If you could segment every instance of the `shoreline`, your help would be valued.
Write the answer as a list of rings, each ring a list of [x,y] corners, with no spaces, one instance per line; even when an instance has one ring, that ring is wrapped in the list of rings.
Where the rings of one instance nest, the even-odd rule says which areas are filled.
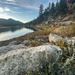
[[[22,36],[21,36],[14,38],[8,40],[0,41],[0,47],[5,46],[7,46],[10,42],[15,41],[21,42],[19,41],[23,42],[21,41],[25,40],[26,37],[30,36],[38,31],[38,29],[35,25],[34,27],[26,27],[24,28],[29,28],[34,30],[34,32],[29,33]]]
[[[29,33],[22,36],[11,39],[3,41],[0,41],[0,47],[5,46],[7,46],[10,42],[15,41],[22,41],[23,40],[28,36],[34,33],[35,33],[35,31],[30,33]]]

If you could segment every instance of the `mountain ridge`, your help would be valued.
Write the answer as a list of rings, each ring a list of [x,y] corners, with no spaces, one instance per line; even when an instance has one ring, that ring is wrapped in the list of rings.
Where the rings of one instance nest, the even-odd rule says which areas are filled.
[[[23,23],[19,21],[15,20],[11,18],[7,19],[0,18],[0,26],[11,26],[22,25]]]

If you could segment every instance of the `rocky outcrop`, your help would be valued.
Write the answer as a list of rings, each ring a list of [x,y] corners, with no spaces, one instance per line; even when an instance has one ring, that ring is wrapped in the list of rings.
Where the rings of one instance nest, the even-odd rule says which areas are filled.
[[[51,41],[55,42],[62,39],[62,37],[55,34],[51,34],[50,33],[49,38],[50,43]]]
[[[74,39],[75,39],[75,36],[71,37]]]
[[[61,26],[67,26],[75,24],[75,22],[71,21],[64,21],[65,19],[63,21],[65,22],[56,22],[54,23],[55,27],[56,25]]]
[[[36,36],[36,39],[40,41],[44,41],[44,39],[47,43],[48,41],[48,36],[47,35],[45,36]]]
[[[32,41],[28,40],[26,40],[21,43],[25,45],[26,45],[30,43]]]
[[[9,51],[8,53],[4,54],[3,53],[0,57],[0,75],[26,75],[24,74],[28,71],[32,71],[30,72],[35,71],[42,68],[44,63],[48,63],[47,62],[51,64],[53,64],[53,62],[56,62],[58,58],[59,58],[62,53],[62,51],[59,47],[52,45],[43,45],[41,46],[35,47],[24,49],[20,49]]]
[[[10,45],[17,45],[19,43],[17,41],[13,41],[8,44]]]
[[[66,41],[68,45],[75,45],[75,41],[74,37],[72,38],[66,37],[65,41]]]
[[[1,55],[8,52],[9,51],[11,51],[16,49],[20,49],[29,48],[23,44],[18,44],[20,45],[11,45],[0,47],[0,55]]]

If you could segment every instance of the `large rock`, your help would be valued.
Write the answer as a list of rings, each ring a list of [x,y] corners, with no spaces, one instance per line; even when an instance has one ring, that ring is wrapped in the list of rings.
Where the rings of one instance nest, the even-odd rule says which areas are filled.
[[[75,39],[75,36],[73,36],[72,39]]]
[[[31,41],[30,40],[26,40],[21,43],[27,46]]]
[[[40,41],[45,41],[43,40],[48,41],[48,36],[36,36],[36,39]]]
[[[49,64],[53,64],[53,62],[56,62],[58,58],[59,58],[62,53],[62,51],[59,47],[52,45],[42,45],[44,46],[33,47],[26,49],[20,49],[14,50],[0,56],[0,75],[26,75],[24,74],[28,71],[32,71],[30,72],[34,71],[33,72],[43,67],[43,64],[48,62]]]
[[[73,38],[66,37],[65,41],[66,41],[68,45],[75,45],[75,39]]]
[[[23,49],[28,47],[23,44],[18,44],[20,45],[11,45],[0,47],[0,55],[1,55],[8,52],[9,51],[17,49]]]
[[[66,17],[61,21],[68,21],[70,18],[70,16],[68,16]]]
[[[49,38],[50,43],[51,41],[55,42],[59,40],[64,39],[62,37],[55,34],[51,34],[50,33]]]
[[[13,41],[8,44],[10,45],[17,45],[19,43],[17,41]]]

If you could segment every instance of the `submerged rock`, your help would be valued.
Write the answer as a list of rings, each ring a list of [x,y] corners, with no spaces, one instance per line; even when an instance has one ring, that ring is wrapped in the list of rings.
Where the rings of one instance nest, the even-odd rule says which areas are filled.
[[[32,71],[30,72],[34,71],[33,72],[43,67],[43,64],[48,62],[49,64],[53,64],[53,62],[56,62],[58,58],[59,58],[62,53],[62,51],[59,47],[52,45],[42,45],[44,46],[33,47],[25,49],[21,49],[13,50],[5,54],[2,54],[0,57],[0,75],[26,75],[24,74],[28,71]]]

